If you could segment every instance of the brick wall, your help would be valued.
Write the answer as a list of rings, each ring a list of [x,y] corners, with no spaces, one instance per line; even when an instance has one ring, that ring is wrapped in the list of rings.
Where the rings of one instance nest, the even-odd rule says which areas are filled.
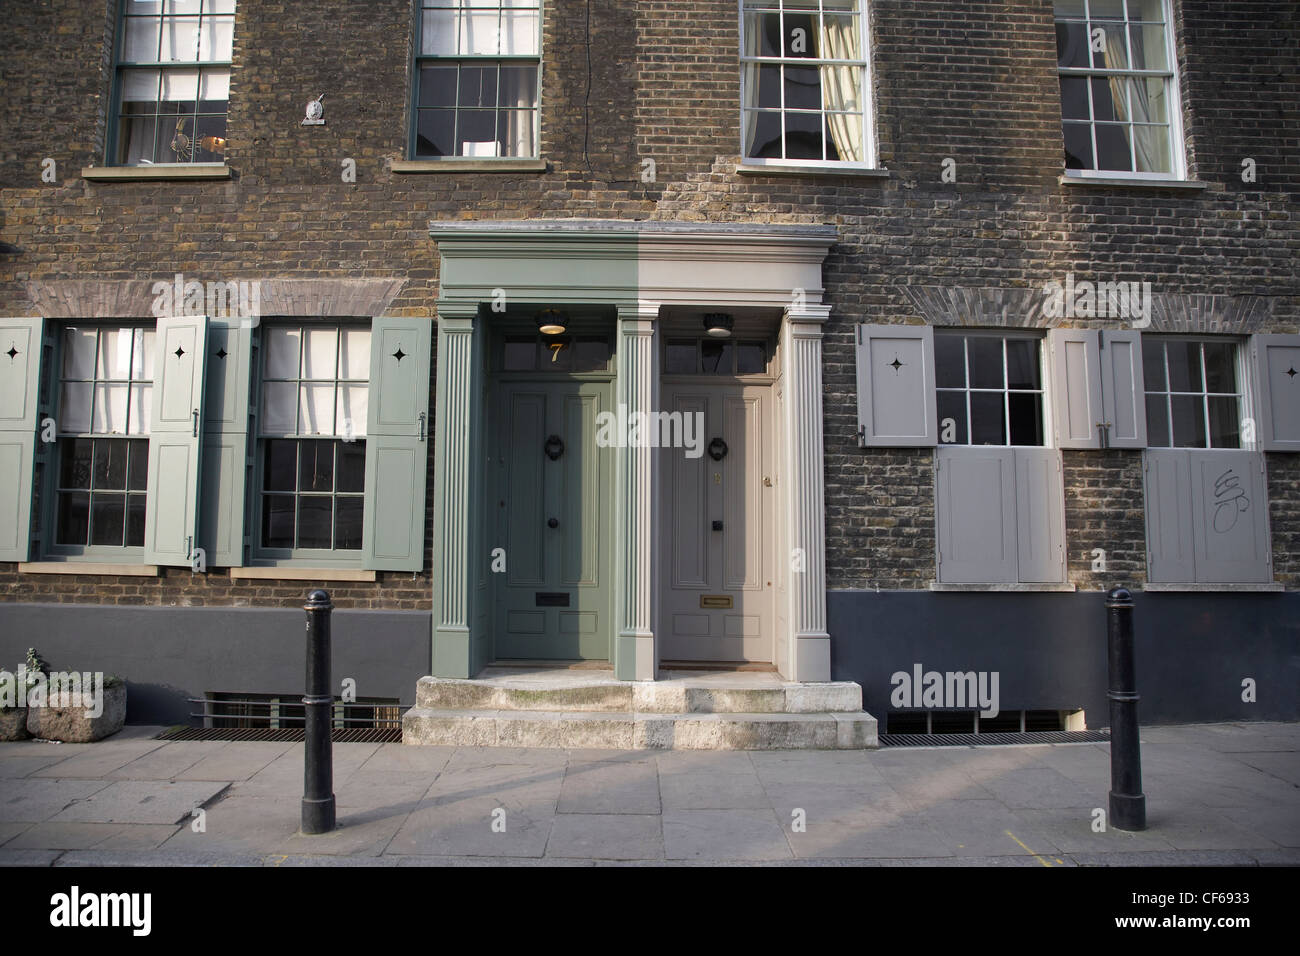
[[[429,219],[584,217],[833,223],[843,235],[825,265],[827,300],[834,309],[824,339],[828,586],[918,588],[934,577],[933,455],[925,451],[865,451],[857,447],[853,324],[924,320],[907,291],[912,285],[1030,290],[1069,271],[1101,279],[1149,279],[1158,294],[1256,295],[1268,300],[1269,329],[1294,332],[1300,324],[1296,190],[1300,185],[1300,42],[1293,3],[1183,1],[1177,37],[1190,175],[1209,184],[1203,192],[1059,186],[1062,144],[1050,1],[878,0],[870,5],[876,130],[887,180],[836,176],[748,176],[735,173],[739,136],[738,18],[735,0],[553,0],[543,30],[542,155],[551,163],[547,173],[400,175],[388,168],[406,150],[413,4],[407,0],[320,0],[305,16],[297,3],[240,0],[228,132],[231,182],[92,183],[78,177],[82,166],[103,163],[115,4],[80,0],[31,0],[9,11],[0,51],[6,109],[0,116],[0,237],[26,251],[0,258],[0,315],[31,314],[27,282],[63,279],[243,278],[360,276],[402,278],[406,283],[390,313],[433,317],[438,254],[426,231]],[[1139,454],[1066,452],[1069,578],[1083,588],[1140,581],[1143,565]],[[13,565],[0,565],[0,599],[209,604],[301,601],[301,583],[233,583],[220,571],[201,578],[170,570],[158,579],[20,576]],[[1275,570],[1293,587],[1300,578],[1300,493],[1295,456],[1273,455],[1269,463]],[[428,608],[428,572],[336,588],[339,606]],[[327,126],[300,127],[304,104],[323,91]],[[58,162],[59,183],[40,184],[40,160],[48,155]],[[1242,183],[1239,164],[1247,155],[1257,162],[1258,182]],[[1108,549],[1108,573],[1090,571],[1093,547]],[[339,178],[343,158],[357,160],[357,182]],[[956,161],[957,182],[941,183],[941,163]],[[656,182],[640,181],[644,158],[655,160]]]

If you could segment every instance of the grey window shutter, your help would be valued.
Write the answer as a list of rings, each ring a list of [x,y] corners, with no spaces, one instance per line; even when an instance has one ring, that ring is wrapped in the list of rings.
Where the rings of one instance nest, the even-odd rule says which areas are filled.
[[[937,434],[933,329],[928,326],[889,325],[858,325],[857,330],[857,378],[860,444],[872,447],[931,447],[937,444]]]
[[[1106,441],[1108,448],[1146,448],[1147,441],[1141,334],[1135,331],[1101,331],[1101,366],[1103,409],[1103,421],[1107,424]]]
[[[1092,330],[1076,329],[1053,329],[1048,331],[1048,344],[1051,357],[1053,412],[1056,448],[1088,449],[1101,447],[1099,424],[1103,419],[1098,343],[1098,333]]]
[[[1196,579],[1194,555],[1192,488],[1189,452],[1181,449],[1148,449],[1144,456],[1144,495],[1146,514],[1148,561],[1148,580],[1153,583],[1193,583]]]
[[[252,341],[256,329],[242,326],[239,319],[212,319],[208,326],[205,416],[202,438],[202,501],[199,539],[209,566],[237,567],[244,565],[244,549],[246,498],[249,473],[248,459],[249,411]]]
[[[366,468],[362,558],[364,568],[379,570],[420,571],[424,561],[425,492],[429,450],[427,417],[432,325],[428,318],[376,318],[372,324],[370,388],[366,446]]]
[[[38,424],[38,389],[43,337],[43,318],[0,318],[0,561],[27,561],[29,556],[33,494],[33,472]]]
[[[937,579],[943,583],[1015,583],[1018,575],[1014,452],[1010,448],[959,447],[936,449],[936,510],[939,558]]]
[[[1236,450],[1192,450],[1187,453],[1190,460],[1193,513],[1194,553],[1197,583],[1266,583],[1272,581],[1264,453]]]
[[[1261,449],[1267,451],[1300,451],[1300,335],[1259,335],[1252,336],[1252,347],[1258,391],[1257,430]]]
[[[205,397],[204,383],[207,353],[207,319],[203,317],[170,317],[158,319],[155,341],[153,401],[149,452],[144,561],[157,565],[189,566],[197,536],[200,485],[200,453]]]
[[[1017,448],[1014,452],[1016,472],[1017,533],[1019,582],[1024,583],[1065,583],[1064,498],[1060,451],[1055,449]]]

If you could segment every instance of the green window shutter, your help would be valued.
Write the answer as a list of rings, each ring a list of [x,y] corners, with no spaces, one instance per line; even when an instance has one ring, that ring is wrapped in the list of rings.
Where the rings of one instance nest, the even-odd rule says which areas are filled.
[[[423,569],[426,477],[428,461],[428,401],[431,325],[427,318],[376,318],[372,325],[368,416],[366,442],[366,492],[363,530],[362,567],[373,570],[419,571]]]
[[[1107,444],[1109,448],[1145,448],[1147,443],[1141,332],[1108,330],[1101,332],[1101,371],[1104,421],[1108,423]]]
[[[1257,335],[1251,336],[1258,395],[1258,419],[1259,447],[1266,451],[1300,451],[1300,335]]]
[[[204,382],[207,353],[207,319],[203,317],[159,318],[155,342],[153,401],[148,470],[144,560],[148,563],[188,567],[197,534],[199,503],[201,430],[204,412]]]
[[[940,447],[936,451],[936,506],[938,561],[938,580],[943,583],[1015,583],[1018,577],[1016,475],[1015,450],[1010,448],[974,446],[957,448]]]
[[[859,444],[868,447],[934,447],[937,443],[934,338],[933,328],[926,326],[860,324],[856,331]]]
[[[1188,451],[1190,462],[1194,558],[1197,583],[1268,583],[1273,581],[1264,453],[1242,450],[1195,450]]]
[[[1101,447],[1098,423],[1102,422],[1102,397],[1098,347],[1098,333],[1092,330],[1074,329],[1052,329],[1048,333],[1052,378],[1055,443],[1058,448],[1079,449],[1093,449]]]
[[[1065,583],[1064,498],[1060,450],[1041,448],[1015,448],[1013,452],[1016,470],[1017,537],[1018,541],[1017,559],[1020,583]]]
[[[244,528],[249,467],[248,462],[249,408],[252,340],[256,329],[241,326],[239,319],[212,319],[208,326],[204,421],[202,432],[200,542],[210,566],[237,567],[244,565]]]
[[[43,318],[0,318],[0,474],[0,561],[28,561],[31,527],[33,472],[38,421],[38,383],[43,337]]]
[[[1147,449],[1144,455],[1144,495],[1146,518],[1148,561],[1148,580],[1152,583],[1193,583],[1196,579],[1193,543],[1193,493],[1190,455],[1185,449]]]

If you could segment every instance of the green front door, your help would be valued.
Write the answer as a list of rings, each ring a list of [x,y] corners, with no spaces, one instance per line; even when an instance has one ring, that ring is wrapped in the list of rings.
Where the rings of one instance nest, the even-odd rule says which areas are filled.
[[[494,517],[490,548],[498,548],[491,576],[496,660],[609,660],[612,625],[612,519],[613,449],[597,447],[597,414],[610,410],[611,384],[604,381],[498,381],[494,387],[493,450],[489,471]]]

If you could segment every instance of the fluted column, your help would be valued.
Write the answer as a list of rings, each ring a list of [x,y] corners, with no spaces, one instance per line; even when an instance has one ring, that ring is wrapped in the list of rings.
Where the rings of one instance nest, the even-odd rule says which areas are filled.
[[[617,447],[615,518],[618,538],[615,590],[616,600],[614,664],[616,677],[626,680],[653,680],[656,674],[656,654],[652,627],[653,599],[653,449],[646,447]],[[618,402],[624,406],[629,420],[635,412],[655,412],[657,373],[655,326],[659,304],[640,302],[618,307],[617,388]]]
[[[822,397],[822,326],[829,314],[829,306],[808,305],[785,311],[782,333],[787,394],[785,424],[787,440],[789,479],[786,483],[786,514],[791,552],[787,563],[790,585],[788,658],[780,669],[793,681],[827,681],[831,679],[830,640],[826,624],[825,532]]]
[[[471,492],[473,400],[478,393],[473,343],[476,303],[439,303],[435,424],[433,614],[432,673],[439,677],[472,678],[474,668],[470,621],[473,580],[471,569]]]

